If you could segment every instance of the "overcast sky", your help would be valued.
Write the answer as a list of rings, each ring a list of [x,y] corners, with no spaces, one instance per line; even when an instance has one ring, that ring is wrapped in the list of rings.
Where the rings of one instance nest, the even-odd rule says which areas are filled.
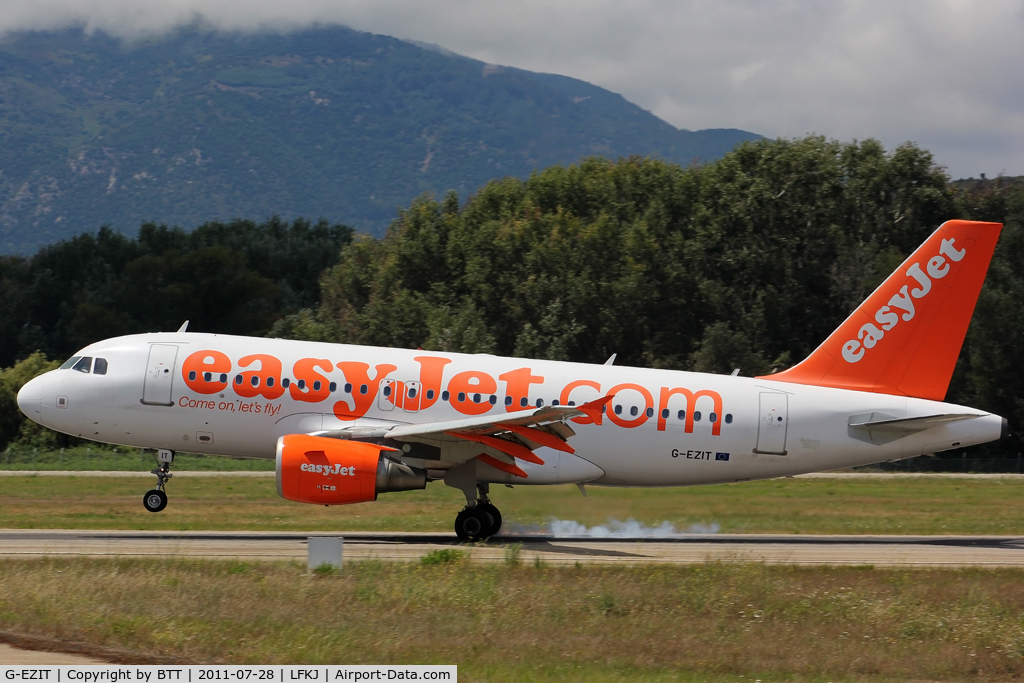
[[[1024,173],[1024,0],[707,0],[522,0],[498,2],[451,0],[181,0],[0,0],[0,30],[55,27],[76,23],[126,36],[165,29],[201,16],[219,27],[248,30],[288,30],[317,21],[432,43],[487,62],[576,77],[615,91],[680,128],[735,127],[770,136],[796,137],[812,132],[843,140],[879,137],[889,148],[909,139],[931,150],[953,177]]]

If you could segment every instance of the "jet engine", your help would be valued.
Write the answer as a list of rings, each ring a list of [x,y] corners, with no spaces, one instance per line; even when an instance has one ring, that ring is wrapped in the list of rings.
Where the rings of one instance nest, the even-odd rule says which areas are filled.
[[[396,451],[388,447],[370,443],[291,433],[278,439],[276,455],[276,476],[278,493],[283,498],[298,502],[329,505],[349,504],[376,500],[378,493],[423,489],[426,484],[426,471],[408,466],[389,458],[386,453]]]

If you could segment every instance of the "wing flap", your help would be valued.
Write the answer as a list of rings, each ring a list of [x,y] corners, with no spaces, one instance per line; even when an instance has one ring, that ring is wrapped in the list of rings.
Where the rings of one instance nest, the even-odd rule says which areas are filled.
[[[561,423],[573,418],[586,416],[596,420],[607,403],[612,400],[613,395],[609,395],[580,406],[548,406],[509,413],[503,416],[488,415],[449,421],[400,425],[393,427],[386,432],[386,438],[401,440],[411,440],[424,437],[435,441],[458,440],[463,437],[455,433],[487,435],[513,431],[512,427],[534,428],[553,423]]]

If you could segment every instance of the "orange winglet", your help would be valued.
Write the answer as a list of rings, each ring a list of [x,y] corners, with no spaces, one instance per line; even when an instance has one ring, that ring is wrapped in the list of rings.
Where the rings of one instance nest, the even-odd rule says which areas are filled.
[[[594,423],[600,425],[602,421],[603,410],[614,397],[614,394],[610,394],[577,407],[576,408],[592,419]]]
[[[448,435],[480,443],[496,449],[512,457],[533,463],[543,465],[544,461],[528,449],[518,444],[502,439],[485,435],[466,434],[457,432],[444,432]]]
[[[477,459],[497,469],[518,477],[527,478],[527,473],[517,466],[513,464],[506,463],[484,453],[477,455]]]
[[[506,425],[508,430],[536,442],[553,449],[572,454],[576,453],[574,448],[557,436],[548,432],[528,427],[516,425]]]

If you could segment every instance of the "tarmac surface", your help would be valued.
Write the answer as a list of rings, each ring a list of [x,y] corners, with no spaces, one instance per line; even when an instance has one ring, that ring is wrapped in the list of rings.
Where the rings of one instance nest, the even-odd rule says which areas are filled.
[[[46,665],[71,665],[104,664],[104,660],[77,654],[20,649],[4,643],[0,643],[0,665],[25,665],[29,666]]]
[[[504,562],[508,547],[518,543],[522,562],[541,561],[550,565],[597,564],[688,564],[715,561],[805,565],[872,565],[876,567],[1024,567],[1024,537],[992,536],[741,535],[735,534],[702,534],[637,538],[557,537],[537,534],[499,535],[483,543],[461,544],[453,534],[352,532],[334,535],[321,532],[104,531],[84,530],[0,530],[0,558],[37,557],[126,557],[235,559],[257,561],[307,561],[307,539],[311,536],[343,536],[345,561],[379,560],[415,562],[434,549],[458,547],[475,563]]]

